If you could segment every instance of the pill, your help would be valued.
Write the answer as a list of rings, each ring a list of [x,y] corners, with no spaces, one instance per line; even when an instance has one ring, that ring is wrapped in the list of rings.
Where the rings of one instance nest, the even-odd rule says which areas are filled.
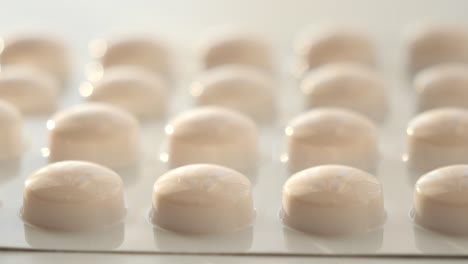
[[[258,133],[255,123],[249,118],[238,112],[224,108],[207,106],[193,109],[182,113],[174,118],[165,128],[167,140],[167,150],[169,167],[173,168],[188,164],[199,163],[211,163],[229,167],[233,169],[243,171],[251,169],[254,166],[257,159],[257,149]]]
[[[106,70],[102,78],[95,82],[86,82],[81,85],[80,90],[81,95],[88,101],[93,102],[98,102],[107,103],[123,109],[140,118],[157,118],[163,116],[166,112],[168,98],[166,85],[164,80],[156,74],[139,67],[129,66],[114,66]]]
[[[338,107],[353,110],[362,114],[375,121],[382,121],[386,115],[387,109],[386,84],[380,76],[373,70],[361,65],[353,64],[330,64],[311,71],[307,74],[301,83],[301,89],[304,96],[306,108],[323,107]]]
[[[375,48],[370,36],[366,33],[357,29],[333,26],[331,27],[323,27],[319,29],[310,28],[303,31],[295,40],[294,47],[297,58],[298,65],[295,74],[299,77],[303,77],[306,72],[310,70],[327,64],[340,63],[353,63],[368,66],[375,66],[377,61]]]
[[[154,224],[164,229],[184,233],[195,233],[202,234],[225,233],[239,231],[248,227],[254,222],[255,214],[251,190],[251,184],[248,178],[236,171],[225,167],[207,164],[193,164],[174,169],[159,177],[153,186],[153,203],[151,217]]]
[[[291,176],[283,186],[283,204],[281,216],[284,224],[292,228],[303,232],[326,235],[338,235],[370,231],[380,227],[385,222],[385,213],[382,187],[378,180],[372,175],[363,171],[350,167],[338,165],[323,165],[301,171]]]
[[[38,114],[47,113],[55,110],[57,106],[57,102],[60,89],[60,84],[54,77],[47,72],[45,72],[38,68],[27,66],[10,65],[3,67],[0,72],[0,99],[8,102],[12,104],[20,111],[24,114]]]
[[[208,69],[223,65],[240,65],[253,67],[270,73],[274,71],[273,53],[272,48],[269,44],[260,34],[237,28],[224,28],[207,33],[203,40],[199,45],[199,49],[202,67],[204,69]]]
[[[423,112],[410,121],[407,128],[407,152],[406,156],[409,167],[417,172],[426,172],[439,167],[456,164],[464,163],[468,163],[468,110],[453,108],[440,108]]]
[[[466,65],[454,63],[448,63],[430,67],[421,71],[415,77],[413,85],[417,93],[418,107],[420,111],[426,111],[434,108],[453,107],[468,108],[468,66]]]
[[[123,184],[119,175],[107,168],[93,163],[78,161],[64,161],[47,165],[35,172],[27,178],[23,195],[22,217],[27,223],[41,228],[61,230],[79,230],[101,228],[114,224],[123,219],[126,213],[124,198]]]
[[[33,35],[20,35],[0,40],[0,63],[2,67],[8,65],[17,65],[30,66],[38,68],[53,75],[61,84],[65,83],[68,79],[71,73],[71,61],[68,48],[64,42],[60,39],[52,36],[31,34]]]
[[[427,67],[439,64],[453,62],[468,63],[468,29],[459,26],[449,25],[418,25],[408,30],[406,36],[407,62],[410,73],[415,74],[419,71]]]
[[[91,55],[93,57],[100,62],[103,68],[106,69],[112,66],[127,65],[131,65],[144,68],[155,73],[162,75],[164,78],[169,79],[172,73],[172,58],[167,44],[161,39],[145,36],[125,36],[108,40],[102,39],[97,39],[91,42],[89,46]]]
[[[337,164],[350,166],[371,172],[375,171],[378,155],[378,138],[376,126],[367,118],[357,113],[341,109],[325,108],[319,108],[301,114],[294,118],[288,125],[285,130],[286,140],[286,159],[288,167],[291,172],[297,172],[313,166],[328,164]]]
[[[263,73],[253,68],[229,65],[227,66],[220,66],[205,72],[191,85],[191,95],[193,96],[195,104],[200,106],[209,105],[214,105],[236,110],[245,114],[256,120],[269,120],[274,116],[275,110],[274,85],[272,79]]]
[[[468,165],[454,165],[436,169],[425,174],[419,178],[415,186],[414,193],[413,215],[414,219],[417,224],[429,229],[455,234],[468,234]]]
[[[20,113],[14,106],[10,104],[5,101],[0,100],[0,151],[0,160],[11,160],[19,157],[21,153],[24,149],[23,132],[23,122],[22,117]]]
[[[139,126],[138,122],[130,113],[110,105],[99,103],[90,103],[70,107],[54,115],[47,123],[47,127],[49,131],[49,161],[53,162],[65,160],[82,160],[96,163],[113,168],[120,168],[129,167],[135,164],[139,155]]]

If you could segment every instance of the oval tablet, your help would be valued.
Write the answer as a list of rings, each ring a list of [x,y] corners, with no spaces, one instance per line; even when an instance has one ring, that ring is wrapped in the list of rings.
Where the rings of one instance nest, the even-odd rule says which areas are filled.
[[[52,162],[64,160],[83,160],[96,163],[113,168],[121,168],[130,166],[135,164],[139,155],[139,126],[138,122],[132,115],[125,111],[107,104],[91,103],[71,107],[56,114],[46,123],[49,130],[49,147],[50,153],[49,160]]]
[[[51,74],[63,84],[68,80],[71,72],[71,65],[68,47],[59,39],[51,36],[39,35],[23,35],[10,38],[5,38],[2,43],[0,42],[0,63],[2,66],[11,65],[20,65],[34,67]]]
[[[468,111],[462,109],[452,108],[441,108],[432,110],[420,114],[410,121],[407,130],[407,156],[410,167],[418,172],[425,172],[439,167],[456,164],[468,163]]]
[[[11,159],[18,158],[24,149],[23,134],[23,123],[22,116],[14,106],[4,101],[0,101],[0,160],[7,160]]]
[[[326,65],[315,70],[310,71],[305,77],[301,83],[301,89],[305,98],[305,104],[307,108],[320,107],[338,107],[353,110],[362,114],[376,121],[382,121],[385,117],[388,106],[386,94],[386,86],[382,78],[375,72],[371,69],[359,65],[347,64],[333,64]]]
[[[220,66],[205,72],[191,85],[191,92],[196,105],[214,105],[229,108],[243,113],[257,120],[268,120],[273,117],[275,110],[274,85],[271,79],[261,72],[252,68],[236,66]]]
[[[282,219],[285,224],[300,231],[317,234],[334,235],[364,232],[380,227],[385,222],[385,215],[382,186],[374,176],[360,170],[350,167],[335,165],[325,165],[304,170],[292,175],[283,186],[283,198]]]
[[[374,66],[377,60],[375,48],[370,36],[365,33],[355,29],[339,27],[329,27],[316,30],[307,30],[300,34],[294,43],[295,52],[298,58],[298,64],[297,74],[301,77],[308,71],[314,68],[328,64],[341,63],[349,63],[358,64],[366,66]]]
[[[431,67],[417,74],[414,81],[414,87],[417,93],[418,99],[418,107],[420,111],[423,111],[435,108],[450,107],[468,108],[468,65],[450,63]]]
[[[256,125],[251,119],[237,112],[228,109],[217,107],[201,107],[183,113],[177,116],[166,126],[165,130],[167,138],[167,149],[169,157],[169,166],[173,168],[188,164],[199,163],[211,163],[220,165],[243,171],[249,169],[255,165],[257,158],[257,145],[258,137]]]
[[[23,219],[30,224],[43,228],[65,230],[78,230],[100,228],[113,224],[123,219],[126,213],[124,201],[123,186],[121,178],[111,170],[93,163],[77,161],[65,161],[48,165],[30,175],[25,183],[22,214]]]
[[[286,138],[286,147],[289,171],[296,172],[314,166],[326,164],[338,164],[352,166],[367,171],[375,171],[378,155],[378,140],[377,129],[371,121],[363,116],[353,112],[339,109],[327,108],[322,108],[302,113],[291,121],[285,130]]]
[[[167,104],[167,88],[165,82],[155,74],[139,67],[129,66],[116,66],[110,68],[105,71],[103,77],[99,80],[93,83],[84,83],[80,88],[80,93],[87,101],[107,103],[123,109],[140,118],[155,118],[163,116],[166,112]]]
[[[424,227],[435,230],[455,234],[468,234],[468,165],[451,165],[453,166],[444,167],[434,170],[420,177],[416,184],[414,192],[414,219],[416,223]]]
[[[220,166],[205,164],[195,164],[178,168],[170,171],[158,178],[153,187],[153,207],[151,215],[152,222],[162,228],[177,232],[205,234],[210,233],[222,233],[238,231],[251,225],[255,217],[251,189],[251,184],[247,177],[236,171]]]

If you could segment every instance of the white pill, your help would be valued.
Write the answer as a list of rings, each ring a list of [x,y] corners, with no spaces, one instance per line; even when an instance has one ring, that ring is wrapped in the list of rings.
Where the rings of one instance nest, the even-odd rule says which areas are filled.
[[[205,72],[191,85],[191,94],[193,97],[196,105],[212,105],[224,107],[239,111],[251,117],[256,120],[269,120],[274,116],[275,112],[274,84],[272,79],[263,73],[253,68],[244,67],[229,65],[231,66],[220,66]]]
[[[202,68],[208,69],[223,65],[240,65],[253,67],[270,73],[274,70],[273,53],[272,48],[267,41],[257,34],[246,30],[236,29],[231,28],[229,29],[226,28],[221,30],[211,32],[207,34],[200,45],[200,53]]]
[[[41,228],[64,230],[77,230],[101,228],[115,223],[123,219],[126,213],[124,201],[123,183],[119,175],[111,170],[93,163],[77,161],[63,161],[46,166],[35,172],[26,180],[23,196],[22,218],[28,223]]]
[[[25,114],[38,114],[50,112],[55,110],[57,106],[58,97],[60,89],[60,85],[54,77],[47,72],[42,71],[41,69],[28,66],[11,65],[3,67],[0,72],[0,99],[8,102],[12,104]]]
[[[468,110],[453,108],[438,108],[440,109],[431,110],[420,114],[410,121],[407,130],[407,156],[410,168],[418,172],[425,172],[439,167],[456,164],[468,163]]]
[[[414,87],[417,93],[419,110],[423,111],[435,108],[448,107],[453,107],[468,108],[468,65],[450,63],[431,67],[424,70],[417,74],[414,80]]]
[[[66,82],[70,76],[71,72],[71,65],[69,51],[65,44],[59,39],[51,36],[39,35],[23,35],[4,39],[2,44],[0,39],[0,63],[2,66],[11,65],[19,65],[36,67],[53,75],[62,84]]]
[[[414,195],[414,206],[413,210],[415,222],[424,227],[435,230],[455,234],[468,234],[468,165],[453,165],[446,167],[438,168],[420,177],[415,186]]]
[[[0,101],[0,160],[7,160],[11,159],[18,158],[24,149],[23,132],[23,122],[22,117],[19,111],[12,105],[4,101]]]
[[[163,116],[166,112],[168,96],[167,88],[164,80],[157,75],[151,72],[141,68],[132,66],[115,66],[106,70],[102,78],[94,83],[86,82],[80,86],[80,93],[87,101],[107,103],[123,109],[140,118],[155,118]]]
[[[157,179],[153,188],[153,208],[151,214],[152,222],[162,228],[177,232],[205,234],[210,233],[224,233],[237,231],[249,227],[253,222],[255,217],[251,189],[251,184],[248,178],[236,171],[220,166],[205,164],[195,164],[177,168],[168,172]]]
[[[375,170],[378,157],[378,140],[377,129],[374,124],[370,120],[359,114],[345,110],[329,108],[321,108],[303,113],[298,116],[291,121],[285,130],[286,138],[286,148],[287,162],[290,172],[296,172],[314,166],[326,164],[340,164],[354,167],[371,172]]]
[[[169,157],[169,166],[173,168],[188,164],[199,163],[211,163],[220,165],[243,171],[250,169],[254,166],[257,159],[257,147],[258,135],[256,126],[254,122],[246,116],[232,110],[218,107],[201,107],[183,113],[175,117],[165,128],[167,139],[167,150]]]
[[[341,27],[326,27],[316,30],[306,30],[299,35],[294,43],[295,53],[298,58],[298,62],[296,75],[301,77],[308,71],[314,68],[328,64],[339,63],[353,63],[368,66],[375,66],[377,62],[375,47],[371,38],[366,32],[362,32],[356,29]]]
[[[427,25],[423,26],[417,26],[409,30],[406,37],[407,53],[407,62],[410,73],[415,74],[419,71],[427,67],[439,64],[453,62],[468,63],[468,29],[459,26],[441,25]]]
[[[338,107],[353,110],[362,114],[376,121],[382,121],[386,115],[387,109],[386,85],[382,78],[374,71],[366,67],[354,64],[330,64],[311,71],[306,75],[301,84],[301,89],[305,98],[305,104],[307,108],[322,107]]]
[[[139,155],[139,126],[138,122],[130,113],[110,105],[97,103],[89,103],[68,108],[54,115],[47,123],[47,127],[49,130],[49,149],[50,153],[49,160],[52,162],[66,160],[83,160],[96,163],[113,168],[121,168],[130,166],[135,164]]]
[[[379,227],[385,222],[385,213],[382,186],[374,176],[365,172],[351,167],[336,165],[325,165],[304,170],[292,175],[283,186],[283,197],[282,220],[289,227],[305,232],[329,235],[336,235],[365,232]]]
[[[129,37],[124,37],[107,40],[101,39],[97,39],[90,43],[90,49],[91,55],[101,63],[103,68],[106,69],[112,66],[131,65],[141,67],[153,72],[161,75],[165,78],[170,78],[172,73],[172,57],[166,43],[159,39],[146,36],[127,36]]]

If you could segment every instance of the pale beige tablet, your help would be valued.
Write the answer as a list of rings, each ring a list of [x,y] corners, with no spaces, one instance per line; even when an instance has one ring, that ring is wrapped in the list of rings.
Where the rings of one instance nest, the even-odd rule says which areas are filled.
[[[420,111],[426,111],[434,108],[453,107],[468,108],[468,65],[453,63],[448,63],[430,67],[417,74],[414,80],[414,87],[417,93],[418,107]]]
[[[439,167],[456,164],[468,163],[468,110],[453,108],[438,108],[440,109],[431,110],[420,114],[410,121],[407,130],[407,155],[409,167],[419,172],[425,172]]]
[[[23,130],[23,122],[22,117],[19,111],[12,105],[4,101],[0,100],[0,160],[6,160],[18,158],[21,154],[24,149]]]
[[[191,94],[196,105],[211,105],[224,107],[239,111],[251,117],[256,120],[262,121],[271,120],[275,114],[275,89],[273,81],[270,77],[262,72],[250,67],[246,67],[229,65],[230,66],[220,66],[207,71],[200,75],[198,79],[194,81],[191,87]]]
[[[338,107],[353,110],[362,114],[375,121],[383,121],[386,115],[388,106],[386,92],[387,88],[385,82],[381,76],[372,69],[356,64],[341,63],[337,64],[330,64],[311,71],[307,74],[301,83],[301,88],[304,98],[306,108],[327,107]]]
[[[382,186],[374,176],[363,171],[351,167],[336,165],[323,165],[301,171],[291,176],[283,186],[283,206],[281,216],[284,224],[294,229],[305,232],[326,235],[337,235],[366,232],[381,227],[385,220],[385,213]]]
[[[415,74],[425,68],[439,64],[453,62],[468,63],[468,29],[462,26],[452,25],[436,25],[417,25],[407,31],[406,38],[407,62],[410,73]]]
[[[143,68],[132,66],[114,66],[106,70],[102,78],[95,82],[85,82],[80,87],[80,93],[87,101],[107,103],[123,109],[140,118],[157,118],[161,117],[166,113],[168,97],[168,91],[164,80],[158,75]]]
[[[357,113],[346,110],[334,108],[319,108],[301,114],[294,118],[288,125],[285,130],[286,138],[286,158],[288,167],[291,172],[295,172],[319,165],[330,164],[338,164],[352,166],[367,171],[374,172],[378,158],[378,138],[376,126],[367,118]]]
[[[167,153],[169,157],[169,166],[173,168],[188,164],[201,163],[211,163],[220,165],[243,171],[252,168],[255,164],[257,160],[257,148],[258,134],[255,123],[249,118],[238,112],[224,108],[216,107],[202,107],[189,110],[177,116],[165,127],[167,147]]]
[[[42,71],[41,69],[29,66],[8,65],[2,68],[0,72],[0,99],[9,102],[19,109],[24,114],[40,114],[52,112],[56,109],[60,89],[60,84],[50,73]]]
[[[119,175],[107,168],[93,163],[77,161],[64,161],[51,164],[40,169],[27,178],[23,195],[22,217],[27,223],[41,228],[61,230],[78,230],[102,228],[118,222],[123,219],[126,213],[124,198],[123,184]]]
[[[202,234],[225,233],[239,231],[248,227],[253,223],[255,216],[251,190],[251,184],[248,178],[236,171],[220,166],[205,164],[195,164],[177,168],[168,172],[157,179],[153,188],[153,206],[151,214],[151,221],[161,228],[177,232]]]
[[[424,227],[435,230],[459,235],[464,234],[468,234],[468,165],[451,165],[453,166],[444,167],[434,170],[420,177],[416,184],[414,192],[414,219],[416,223]]]
[[[52,162],[66,160],[83,160],[96,163],[113,168],[121,168],[133,165],[137,162],[139,155],[139,123],[130,113],[107,104],[95,103],[90,103],[71,107],[56,114],[46,123],[49,130],[49,149],[50,153],[49,160]]]
[[[34,34],[24,34],[0,40],[0,63],[2,66],[11,65],[19,65],[36,67],[41,70],[51,74],[62,84],[66,82],[70,76],[71,72],[71,61],[68,48],[62,40],[53,36]]]
[[[295,74],[299,77],[303,77],[306,72],[310,70],[327,64],[340,63],[353,63],[371,67],[376,65],[377,61],[375,48],[371,37],[365,32],[357,29],[341,26],[331,26],[319,28],[310,28],[303,31],[295,40],[294,47],[298,63]]]

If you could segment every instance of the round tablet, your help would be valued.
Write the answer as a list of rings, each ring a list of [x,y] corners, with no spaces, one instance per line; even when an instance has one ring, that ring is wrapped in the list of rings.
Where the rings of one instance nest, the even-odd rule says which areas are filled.
[[[287,163],[290,171],[295,172],[314,166],[326,164],[338,164],[352,166],[367,171],[375,171],[378,155],[378,142],[377,129],[374,124],[370,120],[359,114],[345,110],[329,108],[322,108],[302,113],[291,121],[285,130],[286,138]]]
[[[214,31],[207,34],[200,45],[201,62],[203,69],[208,69],[223,65],[241,65],[253,67],[267,72],[271,72],[274,70],[272,48],[262,37],[255,33],[239,29],[222,29],[224,30]]]
[[[468,63],[468,29],[459,26],[439,25],[428,25],[424,26],[418,26],[409,30],[407,36],[407,61],[410,72],[414,74],[427,67],[443,63],[453,62]]]
[[[201,107],[183,113],[174,118],[165,128],[167,139],[167,150],[169,157],[169,165],[171,168],[189,164],[198,163],[211,163],[220,165],[243,171],[249,169],[254,166],[257,159],[257,145],[258,137],[256,125],[252,120],[238,112],[218,107]]]
[[[125,111],[107,104],[94,103],[90,103],[71,107],[56,114],[46,123],[49,130],[49,147],[50,153],[49,160],[52,162],[64,160],[83,160],[93,162],[113,168],[127,167],[135,164],[138,158],[139,148],[139,126],[138,122],[132,115]]]
[[[410,167],[419,172],[425,172],[439,167],[456,164],[464,163],[468,163],[468,110],[453,108],[438,108],[440,109],[431,110],[420,114],[410,121],[407,130],[407,156]]]
[[[283,186],[283,197],[282,220],[289,227],[305,232],[331,235],[364,232],[380,227],[385,222],[385,213],[382,186],[374,176],[363,171],[351,167],[336,165],[325,165],[304,170],[292,175]]]
[[[22,218],[28,223],[43,228],[65,230],[76,230],[100,228],[113,224],[123,219],[126,213],[124,202],[123,184],[120,176],[111,170],[99,165],[87,162],[75,161],[64,161],[48,165],[35,172],[26,180],[23,196]]]
[[[13,159],[19,157],[24,148],[23,137],[23,124],[22,117],[18,110],[12,105],[4,101],[0,101],[0,159],[3,160]]]
[[[153,206],[151,217],[153,223],[164,229],[178,232],[203,234],[210,233],[222,233],[238,231],[251,225],[255,217],[251,189],[251,184],[248,178],[236,171],[220,166],[205,164],[195,164],[177,168],[168,172],[157,179],[153,188]]]
[[[196,105],[213,105],[220,106],[236,110],[245,114],[257,120],[267,120],[273,117],[275,110],[274,87],[273,80],[263,73],[253,68],[229,65],[231,66],[220,66],[205,72],[191,85],[191,94],[193,97]]]
[[[97,39],[90,43],[90,49],[91,55],[101,63],[104,69],[114,66],[123,65],[131,65],[141,67],[165,77],[165,78],[169,78],[171,74],[171,67],[172,59],[168,48],[162,40],[145,36],[129,36],[109,40]]]
[[[80,93],[87,101],[107,103],[124,109],[138,117],[143,118],[155,118],[160,117],[165,114],[167,106],[167,88],[164,81],[155,74],[142,68],[131,66],[117,66],[107,69],[100,80],[92,83],[86,82],[80,88]]]
[[[449,63],[451,64],[443,64],[426,69],[417,74],[414,81],[414,87],[418,96],[418,106],[420,111],[423,111],[435,108],[448,107],[453,107],[468,108],[468,65]]]
[[[66,46],[60,39],[50,36],[42,35],[23,35],[5,39],[0,41],[0,63],[2,66],[9,65],[20,65],[36,67],[55,76],[56,79],[63,83],[68,80],[71,70],[71,68],[68,48]]]
[[[60,86],[56,79],[50,74],[39,69],[28,66],[22,66],[12,65],[3,67],[0,72],[0,99],[4,100],[12,104],[25,114],[35,114],[51,112],[56,109]]]
[[[326,64],[341,63],[353,63],[368,66],[374,66],[377,62],[375,48],[370,36],[356,29],[340,27],[326,27],[318,30],[306,30],[298,36],[294,44],[295,52],[298,58],[298,62],[297,75],[301,77],[309,70]]]
[[[381,77],[374,71],[366,67],[354,64],[330,64],[311,71],[306,75],[301,84],[301,89],[305,98],[305,104],[307,108],[322,107],[336,107],[354,110],[376,121],[382,121],[386,115],[387,109],[386,85]]]

